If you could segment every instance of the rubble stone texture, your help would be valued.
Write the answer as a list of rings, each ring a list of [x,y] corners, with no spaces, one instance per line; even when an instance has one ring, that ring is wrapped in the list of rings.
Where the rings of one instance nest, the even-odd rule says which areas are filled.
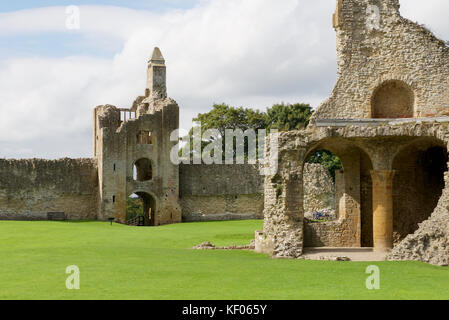
[[[334,16],[334,25],[337,35],[338,79],[332,94],[318,109],[313,119],[362,118],[382,117],[387,118],[407,118],[410,111],[414,117],[433,117],[447,114],[449,106],[449,49],[444,41],[438,39],[427,29],[400,16],[399,9],[399,0],[338,0],[336,12]],[[409,93],[401,98],[396,93],[404,91]],[[378,108],[392,112],[391,116]],[[369,8],[378,8],[378,14],[373,10]],[[409,110],[412,101],[414,110]],[[372,95],[379,92],[380,96]]]
[[[72,219],[81,220],[89,220],[96,219],[99,206],[98,189],[97,162],[93,159],[72,159],[50,160],[33,159],[25,160],[0,160],[0,220],[47,220],[48,213],[63,212]]]
[[[249,165],[203,165],[180,165],[180,201],[182,210],[183,220],[189,222],[196,221],[254,219],[263,219],[263,176],[261,175],[257,166]]]
[[[446,187],[444,190],[437,207],[430,218],[419,225],[419,229],[414,233],[409,235],[400,243],[395,247],[388,257],[389,260],[416,260],[443,266],[449,266],[449,187]],[[446,172],[445,179],[446,186],[449,186],[449,174]]]
[[[304,210],[306,217],[311,218],[314,211],[327,213],[333,216],[336,214],[336,192],[334,183],[329,171],[319,164],[314,164],[306,163],[304,167]]]

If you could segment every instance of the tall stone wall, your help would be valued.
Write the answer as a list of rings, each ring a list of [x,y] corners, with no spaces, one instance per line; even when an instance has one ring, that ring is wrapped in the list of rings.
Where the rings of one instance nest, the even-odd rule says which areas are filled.
[[[406,87],[412,96],[406,98],[412,103],[412,117],[429,117],[446,115],[449,101],[449,48],[444,41],[438,39],[427,29],[400,16],[398,0],[339,0],[334,19],[334,26],[337,36],[338,80],[330,97],[314,113],[312,122],[319,119],[334,119],[369,118],[376,117],[376,93],[386,90],[390,101],[403,102],[398,94],[401,87]],[[390,115],[384,113],[380,116],[390,118],[409,117],[396,112]]]
[[[183,217],[183,221],[197,221],[220,220],[245,219],[259,219],[263,218],[263,177],[256,166],[248,165],[206,165],[181,165],[179,170],[180,174],[180,199]]]
[[[94,159],[71,159],[51,160],[31,159],[29,160],[0,160],[0,219],[11,220],[46,220],[48,213],[56,212],[65,213],[68,220],[84,220],[97,219],[98,205],[97,197],[98,193],[97,165]]]

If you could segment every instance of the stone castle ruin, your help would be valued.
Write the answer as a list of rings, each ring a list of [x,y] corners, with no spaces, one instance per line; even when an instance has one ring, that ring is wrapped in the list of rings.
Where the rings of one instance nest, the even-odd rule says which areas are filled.
[[[307,247],[372,248],[378,252],[389,252],[388,258],[394,260],[417,260],[442,265],[449,265],[449,175],[448,170],[449,114],[449,47],[423,27],[401,17],[398,0],[338,0],[333,22],[337,35],[338,80],[330,97],[316,109],[310,125],[305,130],[280,133],[279,139],[279,169],[276,174],[263,177],[255,165],[174,165],[170,159],[170,152],[177,142],[171,141],[170,134],[179,127],[179,105],[167,96],[165,61],[159,49],[155,49],[149,62],[145,94],[136,98],[130,109],[121,109],[111,105],[98,106],[93,113],[94,158],[90,159],[31,160],[0,160],[0,219],[25,220],[65,219],[78,220],[99,219],[127,223],[126,204],[129,197],[136,194],[143,202],[144,225],[152,226],[189,221],[264,218],[264,230],[256,235],[256,249],[275,257],[299,258]],[[342,160],[343,170],[336,172],[335,182],[321,166],[307,163],[308,157],[318,150],[329,150]],[[313,211],[328,211],[332,218],[322,221],[313,217]]]
[[[256,165],[173,165],[169,155],[177,142],[170,139],[172,132],[179,128],[179,107],[175,101],[167,97],[165,61],[160,50],[156,47],[148,64],[147,84],[144,95],[136,98],[130,109],[121,109],[111,105],[103,105],[95,108],[93,114],[93,135],[94,159],[72,159],[50,160],[35,159],[23,160],[0,160],[0,219],[17,220],[97,220],[115,219],[118,223],[127,223],[126,207],[129,196],[138,196],[142,201],[144,226],[155,226],[186,221],[229,220],[234,219],[263,219],[263,179]]]

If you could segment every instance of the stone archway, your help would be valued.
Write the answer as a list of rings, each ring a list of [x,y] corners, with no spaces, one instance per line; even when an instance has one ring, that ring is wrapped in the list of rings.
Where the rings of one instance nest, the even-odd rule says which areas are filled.
[[[338,214],[338,221],[332,221],[319,224],[315,223],[311,224],[305,219],[304,232],[304,247],[372,247],[373,243],[373,218],[372,195],[372,182],[370,173],[373,168],[371,159],[367,153],[356,144],[349,140],[337,137],[330,137],[322,140],[314,146],[310,148],[305,157],[306,160],[311,154],[317,150],[328,150],[340,159],[343,168],[336,177],[336,198]]]
[[[128,221],[139,217],[139,216],[143,217],[144,226],[155,226],[158,224],[156,212],[157,209],[155,197],[146,192],[138,191],[130,195],[128,199],[126,216]],[[130,216],[130,212],[128,212],[131,206],[137,206],[134,209],[133,216]]]
[[[296,258],[304,254],[305,235],[303,213],[303,178],[302,165],[310,152],[317,148],[326,148],[320,143],[332,141],[332,145],[348,146],[357,147],[368,156],[373,167],[370,171],[372,182],[364,193],[372,195],[371,213],[374,217],[365,219],[373,222],[372,235],[366,236],[374,242],[373,248],[383,254],[391,250],[390,242],[386,242],[393,232],[388,233],[381,227],[391,223],[393,231],[393,187],[394,169],[401,154],[415,143],[426,141],[423,151],[428,155],[420,158],[429,164],[423,168],[434,167],[427,162],[432,159],[449,145],[447,134],[447,122],[408,121],[394,127],[381,122],[375,125],[367,125],[363,122],[348,126],[343,126],[337,122],[331,126],[327,124],[309,130],[281,133],[279,140],[279,147],[276,153],[279,157],[279,170],[275,173],[266,176],[264,188],[265,199],[264,228],[262,233],[258,232],[256,238],[256,250],[278,257],[287,257]],[[436,208],[427,220],[423,221],[415,233],[406,237],[401,243],[394,247],[388,258],[394,260],[416,260],[448,264],[447,252],[442,250],[440,241],[447,241],[447,210],[449,195],[449,173],[445,172],[445,185],[441,197],[437,191],[435,198],[439,198]],[[373,237],[378,235],[375,225],[382,231],[380,238],[383,242],[376,247]],[[441,169],[436,176],[441,183]],[[443,166],[446,159],[444,154],[443,160],[438,162]],[[375,187],[380,189],[380,193],[373,192]],[[342,154],[333,150],[342,160]],[[391,203],[391,208],[385,210],[389,203]],[[353,187],[353,183],[348,183],[348,187]],[[428,212],[433,210],[429,207]]]

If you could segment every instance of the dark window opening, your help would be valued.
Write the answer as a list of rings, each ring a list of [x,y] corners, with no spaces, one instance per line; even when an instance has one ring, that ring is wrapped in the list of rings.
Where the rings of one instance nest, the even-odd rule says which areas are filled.
[[[153,174],[152,165],[150,160],[146,158],[142,158],[142,159],[137,160],[134,165],[133,172],[133,177],[135,181],[143,182],[152,180]]]
[[[137,136],[137,144],[148,145],[152,145],[153,143],[153,137],[151,132],[149,131],[140,131],[138,135]]]

